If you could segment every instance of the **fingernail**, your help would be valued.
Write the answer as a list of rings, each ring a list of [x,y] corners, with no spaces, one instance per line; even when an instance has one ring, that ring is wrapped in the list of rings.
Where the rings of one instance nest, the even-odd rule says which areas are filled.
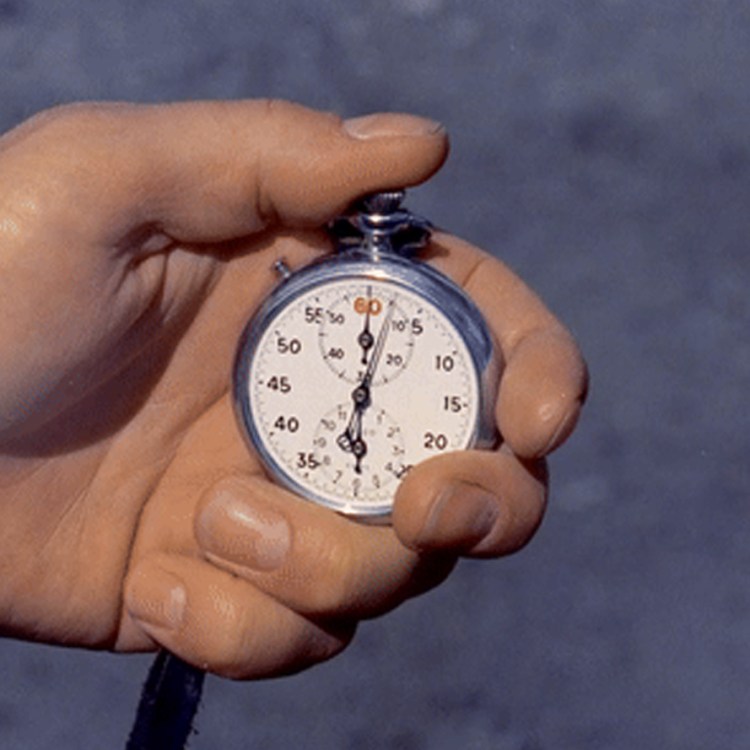
[[[420,136],[435,135],[444,129],[442,124],[428,119],[406,114],[375,114],[345,120],[343,124],[344,129],[353,137],[361,139],[395,136]]]
[[[148,565],[141,571],[136,571],[130,582],[127,601],[128,610],[132,617],[147,625],[174,630],[179,628],[183,620],[187,598],[185,587],[180,578],[154,565]]]
[[[436,499],[424,525],[417,538],[418,546],[434,548],[447,548],[468,550],[474,547],[492,531],[500,511],[499,499],[492,493],[476,485],[458,482],[445,489]]]
[[[198,541],[206,552],[230,562],[260,571],[269,571],[279,568],[285,561],[291,545],[291,530],[284,516],[261,501],[238,497],[238,493],[247,491],[230,484],[217,491],[216,495],[202,513],[197,527]]]

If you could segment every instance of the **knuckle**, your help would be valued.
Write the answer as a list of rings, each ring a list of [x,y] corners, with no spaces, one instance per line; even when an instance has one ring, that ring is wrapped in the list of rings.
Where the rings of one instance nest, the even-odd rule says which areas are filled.
[[[19,184],[10,190],[4,190],[0,199],[0,238],[7,253],[15,252],[14,248],[22,248],[40,234],[40,230],[44,228],[46,220],[46,192],[41,184]]]
[[[101,129],[111,121],[114,113],[122,111],[123,106],[109,103],[85,102],[77,102],[55,106],[41,111],[28,120],[23,127],[43,140],[49,139],[53,141],[61,140],[65,141],[81,139],[83,133],[89,136],[94,132]]]
[[[393,544],[388,544],[384,538],[375,555],[369,546],[364,550],[358,549],[354,544],[330,546],[316,565],[310,566],[310,581],[306,591],[306,607],[309,614],[321,617],[350,617],[358,618],[371,617],[392,609],[400,603],[412,582],[417,556],[396,542],[394,537]]]
[[[247,670],[248,659],[247,638],[245,625],[242,621],[238,608],[230,602],[222,602],[220,616],[215,618],[208,627],[202,628],[206,632],[197,632],[195,642],[200,652],[199,659],[202,664],[207,670],[219,675],[233,678]]]
[[[277,120],[282,120],[286,123],[293,122],[298,122],[300,126],[300,133],[304,132],[303,128],[310,125],[314,121],[332,126],[338,126],[342,119],[334,113],[313,109],[281,98],[265,98],[258,101],[259,106],[264,109],[267,117]]]
[[[257,100],[259,106],[263,108],[267,116],[272,117],[285,117],[291,112],[302,108],[301,106],[280,98],[267,97]]]
[[[338,544],[320,545],[311,558],[311,563],[307,568],[307,605],[310,612],[319,615],[332,615],[346,612],[353,608],[358,592],[362,587],[360,567],[361,563],[348,545]]]
[[[44,128],[48,129],[56,127],[68,127],[72,124],[79,122],[84,118],[93,105],[82,103],[70,103],[53,106],[42,110],[36,114],[28,121],[28,125],[32,128],[40,129]]]
[[[336,633],[330,632],[307,621],[297,632],[287,645],[284,656],[277,664],[272,672],[273,676],[281,676],[294,674],[331,659],[339,654],[352,642],[355,626],[348,628],[346,632],[340,631]]]
[[[214,674],[234,680],[243,680],[282,676],[296,673],[336,656],[351,642],[355,628],[351,627],[332,631],[328,631],[303,618],[288,611],[283,611],[275,617],[267,617],[250,628],[238,626],[218,633],[211,632],[212,645],[211,653],[205,655],[204,666]]]
[[[0,226],[11,229],[19,235],[39,234],[59,220],[66,222],[62,226],[72,225],[69,212],[83,209],[78,207],[81,189],[92,181],[92,176],[101,172],[103,163],[109,156],[112,144],[111,136],[116,135],[120,118],[114,114],[122,109],[116,105],[87,103],[60,105],[40,112],[11,132],[2,153],[4,171],[10,177],[0,196],[0,212],[3,218]]]

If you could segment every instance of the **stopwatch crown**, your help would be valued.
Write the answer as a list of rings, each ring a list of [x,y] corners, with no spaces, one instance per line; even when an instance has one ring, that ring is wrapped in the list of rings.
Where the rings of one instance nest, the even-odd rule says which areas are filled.
[[[401,205],[405,194],[403,190],[392,190],[369,195],[360,200],[354,207],[352,212],[334,220],[328,228],[338,241],[341,250],[364,252],[376,259],[382,253],[394,253],[407,256],[414,255],[427,244],[431,231],[430,222],[412,213]]]
[[[363,213],[373,215],[391,215],[397,212],[400,208],[405,196],[405,191],[401,190],[389,191],[369,195],[361,200],[361,206]]]

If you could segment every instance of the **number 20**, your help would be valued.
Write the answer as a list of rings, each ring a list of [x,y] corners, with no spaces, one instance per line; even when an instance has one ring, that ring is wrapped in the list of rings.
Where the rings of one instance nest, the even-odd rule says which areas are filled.
[[[425,449],[438,450],[445,450],[448,446],[448,439],[446,435],[441,433],[437,434],[430,432],[426,432],[424,438],[424,442],[423,444]]]

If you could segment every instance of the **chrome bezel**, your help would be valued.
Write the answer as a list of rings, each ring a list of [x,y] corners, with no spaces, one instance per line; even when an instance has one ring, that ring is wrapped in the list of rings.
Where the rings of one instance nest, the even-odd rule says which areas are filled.
[[[301,296],[316,287],[343,280],[381,280],[401,286],[419,295],[442,312],[465,342],[475,370],[479,403],[472,438],[464,448],[488,448],[499,440],[494,417],[494,405],[500,365],[493,339],[481,313],[473,302],[457,284],[425,262],[390,254],[375,259],[365,251],[350,250],[317,261],[288,276],[275,289],[247,324],[240,338],[233,370],[233,402],[238,421],[248,442],[274,480],[304,498],[340,512],[348,517],[386,523],[392,508],[392,502],[368,508],[359,513],[342,511],[330,500],[303,487],[275,460],[266,446],[254,420],[247,386],[253,357],[262,335],[285,308]]]

